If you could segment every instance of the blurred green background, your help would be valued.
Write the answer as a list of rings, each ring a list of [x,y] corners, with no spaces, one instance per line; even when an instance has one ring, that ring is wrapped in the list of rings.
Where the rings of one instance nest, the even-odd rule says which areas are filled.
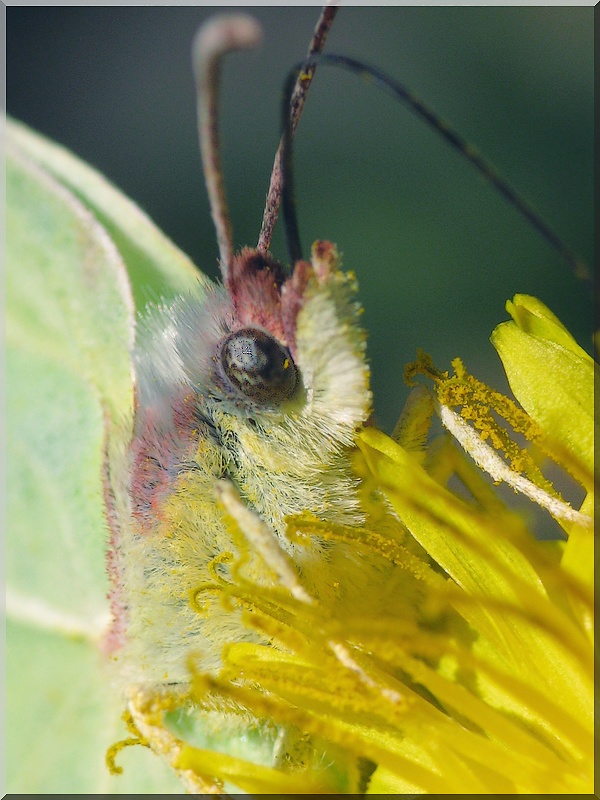
[[[433,132],[391,99],[346,73],[324,68],[319,71],[300,126],[295,157],[298,207],[305,251],[317,237],[334,240],[359,279],[369,341],[377,421],[390,431],[407,393],[401,371],[420,346],[443,368],[458,354],[473,373],[503,389],[502,370],[488,339],[493,326],[506,317],[504,302],[516,292],[535,293],[572,329],[581,343],[590,350],[592,326],[591,295],[533,229]],[[549,224],[590,264],[593,240],[592,215],[593,9],[584,7],[358,7],[340,9],[326,49],[363,59],[406,83],[482,152],[530,200]],[[189,52],[194,30],[214,9],[203,7],[7,7],[7,112],[67,146],[101,170],[148,212],[160,227],[210,275],[215,276],[217,251],[200,170],[195,125],[195,103]],[[237,245],[256,244],[273,156],[279,136],[279,97],[287,69],[304,56],[319,11],[317,7],[248,8],[265,26],[265,41],[260,51],[232,56],[226,64],[222,92],[222,131],[224,168]],[[273,248],[277,257],[286,258],[280,231]]]

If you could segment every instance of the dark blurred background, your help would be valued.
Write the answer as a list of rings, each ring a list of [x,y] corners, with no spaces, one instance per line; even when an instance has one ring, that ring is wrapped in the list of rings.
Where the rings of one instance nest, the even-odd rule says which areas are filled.
[[[300,126],[296,154],[298,207],[305,251],[316,237],[334,240],[359,279],[369,341],[377,421],[389,431],[406,397],[401,371],[420,346],[444,369],[457,354],[475,374],[503,389],[502,370],[488,339],[493,326],[505,318],[504,302],[516,292],[537,294],[590,350],[593,306],[588,291],[533,229],[432,132],[391,99],[348,74],[324,68],[319,71]],[[592,196],[593,10],[585,7],[357,7],[340,9],[326,49],[359,57],[403,81],[470,140],[530,200],[556,232],[590,263],[592,258]],[[190,65],[190,42],[197,27],[214,9],[203,7],[7,7],[7,112],[64,144],[97,167],[145,209],[160,227],[210,275],[215,276],[217,251],[200,170],[195,125],[194,91]],[[286,71],[304,55],[319,11],[316,7],[249,8],[265,26],[265,41],[260,51],[232,56],[226,63],[222,93],[222,131],[224,167],[237,244],[256,244],[273,156],[279,136],[279,98]],[[286,258],[280,230],[273,247],[276,256]]]

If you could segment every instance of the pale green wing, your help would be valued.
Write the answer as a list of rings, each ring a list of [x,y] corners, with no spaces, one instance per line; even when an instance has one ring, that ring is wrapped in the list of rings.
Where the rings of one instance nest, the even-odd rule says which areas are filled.
[[[157,228],[140,208],[111,184],[107,179],[64,147],[41,136],[21,123],[11,120],[7,126],[7,144],[15,143],[23,153],[57,179],[60,184],[68,188],[85,205],[108,232],[118,248],[125,262],[138,310],[143,309],[148,298],[148,286],[152,287],[153,294],[167,299],[200,282],[207,283],[207,279],[199,272],[191,261]]]
[[[8,741],[9,793],[162,792],[182,789],[158,759],[141,747],[123,752],[119,760],[129,767],[122,776],[110,777],[104,765],[105,747],[128,735],[119,719],[123,704],[96,646],[109,618],[105,569],[106,530],[101,482],[107,424],[113,433],[126,427],[133,406],[129,350],[133,333],[133,304],[127,273],[135,273],[138,296],[143,292],[143,274],[161,294],[172,295],[198,279],[190,263],[133,204],[74,156],[22,127],[9,123],[7,174],[7,438],[8,486],[7,493]]]

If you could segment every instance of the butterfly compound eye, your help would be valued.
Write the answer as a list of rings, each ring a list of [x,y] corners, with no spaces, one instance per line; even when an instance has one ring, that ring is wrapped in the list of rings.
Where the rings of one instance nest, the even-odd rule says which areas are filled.
[[[223,341],[220,350],[220,365],[227,380],[235,389],[241,392],[247,397],[259,403],[270,404],[279,404],[293,396],[297,383],[297,372],[289,351],[278,341],[266,332],[251,328],[246,328],[233,333]]]

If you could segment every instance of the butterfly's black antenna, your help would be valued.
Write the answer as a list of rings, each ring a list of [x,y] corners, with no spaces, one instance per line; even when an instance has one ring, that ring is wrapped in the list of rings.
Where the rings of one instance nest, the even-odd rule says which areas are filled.
[[[283,151],[282,155],[283,173],[282,201],[289,257],[292,263],[301,258],[301,246],[293,192],[292,139],[288,114],[289,100],[297,76],[317,64],[325,64],[339,67],[364,77],[395,98],[407,104],[411,110],[439,133],[444,139],[467,159],[530,223],[563,258],[571,267],[577,277],[587,282],[592,281],[588,267],[571,248],[566,245],[532,208],[528,202],[515,191],[490,163],[481,157],[479,153],[426,105],[403,85],[381,71],[352,58],[340,55],[321,54],[309,57],[290,72],[286,80],[281,115]]]
[[[198,30],[193,45],[193,64],[197,90],[198,129],[204,176],[210,203],[212,217],[215,225],[220,256],[220,268],[224,281],[229,273],[234,252],[232,230],[225,193],[219,153],[218,120],[218,94],[221,60],[229,52],[241,49],[253,48],[261,42],[262,32],[259,23],[245,14],[212,17]]]
[[[291,83],[289,92],[285,92],[285,97],[290,99],[285,108],[285,123],[283,127],[283,134],[275,158],[257,248],[261,252],[266,252],[269,248],[274,227],[277,219],[283,184],[283,178],[282,155],[284,147],[283,139],[287,136],[293,139],[316,68],[317,62],[306,65],[306,69],[294,74]],[[308,59],[321,53],[338,9],[335,5],[328,3],[322,10],[320,17],[316,25],[307,55]]]

